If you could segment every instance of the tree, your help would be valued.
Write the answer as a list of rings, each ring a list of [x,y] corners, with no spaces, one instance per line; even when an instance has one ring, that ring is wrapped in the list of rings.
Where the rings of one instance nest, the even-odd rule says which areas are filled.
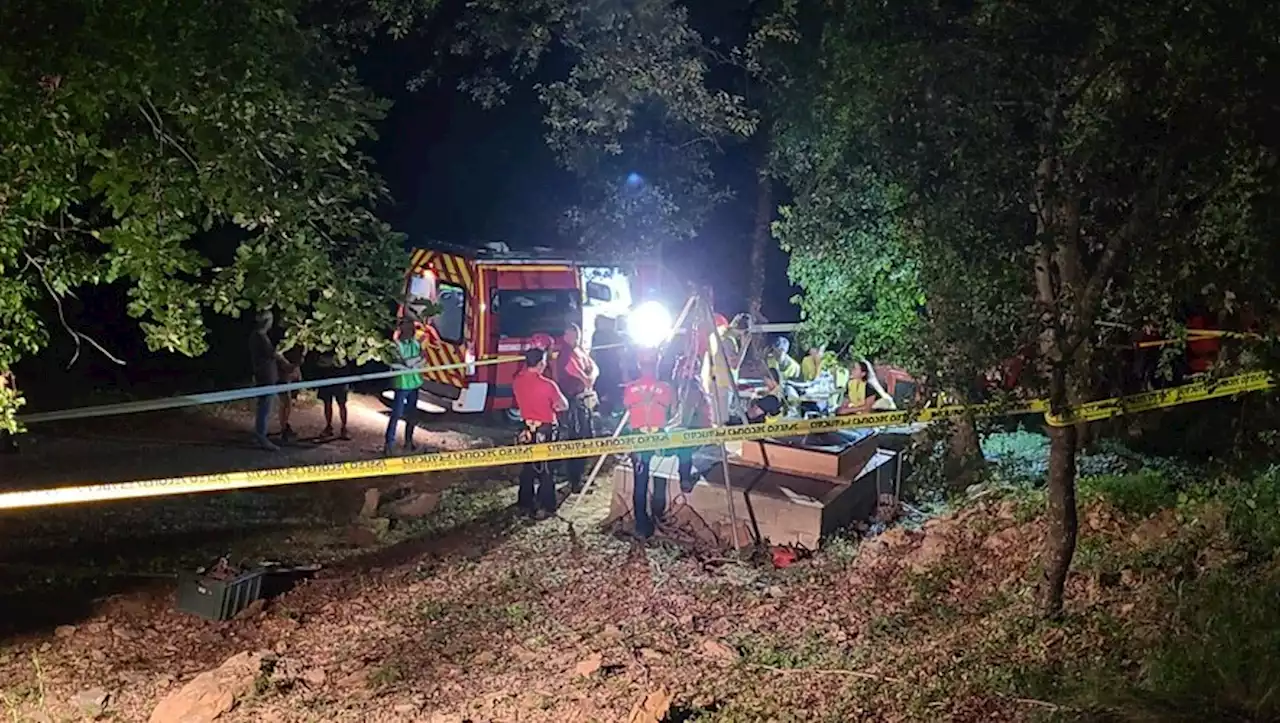
[[[117,282],[128,284],[128,314],[139,321],[149,347],[195,356],[205,350],[203,315],[208,311],[235,316],[250,309],[276,308],[287,324],[288,342],[362,359],[377,353],[402,270],[400,240],[371,210],[386,194],[359,145],[373,138],[375,124],[388,108],[359,85],[342,41],[358,31],[342,13],[331,13],[324,28],[303,18],[323,7],[298,0],[135,0],[106,4],[81,0],[13,0],[0,7],[0,348],[0,373],[46,344],[49,333],[32,306],[37,297],[49,296],[59,303],[82,285]],[[14,397],[0,398],[0,419],[12,429]],[[68,326],[63,330],[80,342],[88,338]]]
[[[774,231],[783,249],[791,255],[787,272],[792,282],[804,291],[792,300],[800,307],[804,331],[836,350],[847,348],[852,355],[872,359],[888,359],[911,368],[917,367],[916,344],[925,301],[918,277],[918,243],[909,237],[910,230],[893,211],[901,202],[893,199],[895,189],[850,178],[836,178],[806,166],[804,149],[788,149],[787,143],[801,134],[786,128],[777,135],[780,160],[777,164],[779,176],[793,185],[796,203],[783,207]]]
[[[1247,301],[1274,311],[1277,171],[1273,108],[1263,100],[1277,73],[1276,14],[1238,0],[1188,5],[1167,0],[1133,5],[1079,1],[1031,5],[992,1],[967,4],[909,2],[890,5],[849,0],[828,18],[810,113],[840,122],[811,124],[805,148],[814,167],[849,169],[833,181],[856,180],[852,193],[875,193],[885,182],[902,191],[896,223],[909,228],[927,307],[916,343],[930,379],[959,386],[1029,345],[1035,364],[1023,381],[1060,411],[1086,399],[1113,366],[1111,347],[1128,345],[1113,329],[1176,319],[1187,302],[1198,301],[1227,311]],[[1076,535],[1075,482],[1076,428],[1050,427],[1049,528],[1040,601],[1047,615],[1059,614]],[[826,185],[810,192],[795,208],[831,217],[816,195],[834,191]]]

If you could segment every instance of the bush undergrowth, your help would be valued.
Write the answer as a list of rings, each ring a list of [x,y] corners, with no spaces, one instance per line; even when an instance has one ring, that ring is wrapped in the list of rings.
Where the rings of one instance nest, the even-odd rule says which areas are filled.
[[[1110,538],[1100,534],[1083,537],[1077,553],[1076,569],[1088,575],[1116,575],[1126,569],[1143,573],[1145,587],[1123,588],[1114,608],[1093,605],[1067,618],[1062,632],[1087,642],[1093,654],[1044,665],[1005,670],[995,659],[983,660],[993,685],[1011,694],[1052,701],[1086,713],[1085,720],[1154,721],[1280,721],[1280,571],[1275,564],[1280,542],[1280,469],[1272,468],[1245,478],[1207,477],[1193,482],[1166,467],[1081,478],[1080,503],[1103,502],[1135,522],[1172,509],[1177,523],[1166,537],[1136,547],[1128,537]],[[1122,602],[1145,596],[1155,602],[1140,616]],[[1210,548],[1221,548],[1225,554],[1207,557]]]

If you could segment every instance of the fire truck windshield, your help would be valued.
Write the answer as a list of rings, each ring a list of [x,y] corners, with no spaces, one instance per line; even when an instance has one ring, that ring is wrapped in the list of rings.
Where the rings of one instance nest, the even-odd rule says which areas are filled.
[[[502,338],[518,338],[525,339],[542,332],[556,337],[562,334],[568,323],[581,323],[580,292],[575,289],[558,290],[501,290],[496,293],[494,304],[499,334]]]

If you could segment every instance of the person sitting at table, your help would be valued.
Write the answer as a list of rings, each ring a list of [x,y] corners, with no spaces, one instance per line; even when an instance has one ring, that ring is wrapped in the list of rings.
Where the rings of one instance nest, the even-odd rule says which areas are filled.
[[[879,397],[868,384],[868,373],[865,363],[855,359],[848,365],[849,379],[845,388],[845,397],[843,402],[837,410],[837,415],[845,415],[869,413]]]
[[[800,379],[802,382],[809,383],[815,381],[824,369],[823,360],[823,353],[821,347],[813,346],[808,348],[806,356],[801,361],[801,372]]]
[[[747,410],[747,421],[751,424],[779,421],[786,409],[786,404],[784,398],[784,392],[780,383],[777,370],[770,370],[769,376],[765,378],[765,389],[751,401]]]

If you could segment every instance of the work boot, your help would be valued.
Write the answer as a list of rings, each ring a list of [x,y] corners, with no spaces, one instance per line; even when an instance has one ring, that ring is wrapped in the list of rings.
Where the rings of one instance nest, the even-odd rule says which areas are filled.
[[[256,440],[260,449],[270,452],[279,452],[279,447],[272,442],[265,436],[259,436]]]

